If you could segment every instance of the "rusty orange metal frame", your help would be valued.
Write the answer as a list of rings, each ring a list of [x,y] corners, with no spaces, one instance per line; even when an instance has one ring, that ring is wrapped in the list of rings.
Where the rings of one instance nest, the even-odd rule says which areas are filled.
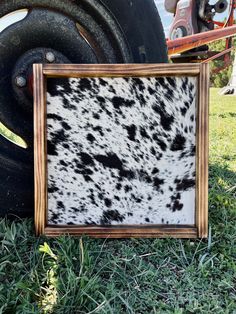
[[[168,52],[169,56],[182,53],[190,50],[210,43],[222,39],[226,39],[226,45],[224,51],[215,56],[221,57],[219,56],[225,55],[225,63],[230,63],[230,53],[232,49],[233,51],[232,44],[232,37],[236,35],[236,24],[234,24],[234,11],[236,8],[236,0],[230,0],[229,16],[226,23],[219,22],[213,21],[216,26],[217,24],[219,28],[211,31],[200,33],[194,35],[188,36],[174,40],[167,40]],[[207,60],[214,59],[218,57],[213,57]]]
[[[206,63],[214,60],[217,59],[222,56],[230,52],[235,49],[236,49],[236,47],[232,47],[230,48],[229,48],[223,51],[218,53],[215,55],[214,55],[211,57],[203,61],[202,63]]]
[[[210,43],[220,39],[228,38],[234,36],[236,36],[236,25],[232,25],[234,26],[231,26],[202,33],[199,33],[194,35],[188,36],[174,40],[168,40],[167,42],[168,52],[169,56],[187,51]]]

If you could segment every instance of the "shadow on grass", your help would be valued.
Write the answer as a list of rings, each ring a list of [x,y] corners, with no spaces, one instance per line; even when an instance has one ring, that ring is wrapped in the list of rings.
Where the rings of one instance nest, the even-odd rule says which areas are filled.
[[[230,170],[228,165],[226,164],[210,164],[209,167],[209,189],[216,188],[216,190],[225,190],[225,192],[228,192],[228,189],[223,186],[220,182],[221,179],[223,183],[225,181],[225,185],[232,189],[236,186],[236,172]],[[222,159],[227,160],[232,160],[232,156],[227,155],[223,155]]]
[[[230,170],[228,164],[211,164],[209,168],[209,217],[210,225],[213,227],[213,231],[216,235],[229,236],[233,234],[235,235],[235,230],[236,210],[236,174],[234,171]]]
[[[236,117],[236,113],[232,112],[230,112],[223,114],[219,114],[219,117],[223,118],[227,118],[232,117],[232,118]]]

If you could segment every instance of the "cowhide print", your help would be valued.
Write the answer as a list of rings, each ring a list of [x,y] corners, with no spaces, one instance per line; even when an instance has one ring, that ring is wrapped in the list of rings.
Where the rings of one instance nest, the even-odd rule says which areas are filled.
[[[57,83],[47,95],[48,110],[47,119],[48,141],[48,224],[89,225],[162,224],[195,224],[195,150],[196,140],[195,136],[196,124],[196,90],[197,82],[195,77],[152,77],[150,78],[91,78],[71,79]]]

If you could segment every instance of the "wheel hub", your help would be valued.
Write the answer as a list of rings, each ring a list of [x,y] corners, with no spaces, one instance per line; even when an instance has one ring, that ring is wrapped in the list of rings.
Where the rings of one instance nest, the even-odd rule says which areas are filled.
[[[33,89],[32,80],[33,82],[33,75],[32,71],[33,67],[33,64],[38,63],[71,63],[71,61],[60,52],[50,48],[37,48],[29,50],[25,53],[17,60],[14,68],[12,74],[12,87],[15,97],[18,101],[18,105],[22,107],[23,111],[32,114]]]
[[[25,141],[27,145],[26,149],[20,147],[0,136],[0,173],[1,177],[0,188],[0,214],[12,212],[21,216],[32,214],[33,210],[33,116],[33,91],[32,84],[33,80],[32,67],[34,63],[119,63],[132,62],[129,50],[122,32],[114,19],[109,15],[109,11],[98,1],[82,0],[77,1],[71,0],[21,0],[17,1],[9,0],[0,0],[0,18],[20,9],[26,9],[28,13],[22,20],[5,28],[0,34],[0,120],[6,127]]]

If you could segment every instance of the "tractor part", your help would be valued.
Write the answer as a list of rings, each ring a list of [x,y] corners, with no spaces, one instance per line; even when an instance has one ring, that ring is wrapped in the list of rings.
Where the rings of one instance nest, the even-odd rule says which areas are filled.
[[[219,0],[213,5],[209,3],[209,0],[202,0],[198,2],[198,15],[199,17],[198,22],[199,32],[203,32],[211,30],[215,29],[214,28],[214,22],[213,20],[216,13],[222,13],[226,11],[228,7],[228,1],[226,0]]]
[[[214,8],[215,12],[220,14],[224,12],[225,12],[228,7],[228,3],[227,0],[219,0],[214,6]]]
[[[212,20],[216,12],[216,8],[219,10],[224,8],[225,11],[227,7],[225,4],[225,0],[218,1],[216,5],[210,5],[208,0],[179,0],[176,5],[175,17],[170,30],[170,37],[169,35],[170,40],[173,40],[187,36],[188,36],[214,29],[214,25]],[[168,4],[166,1],[166,6]]]
[[[207,22],[212,21],[216,13],[218,13],[220,14],[226,11],[228,7],[228,1],[226,0],[219,0],[213,5],[209,4],[209,0],[201,0],[198,5],[199,5],[199,9],[198,10],[200,19]]]
[[[21,20],[5,28],[0,34],[0,122],[19,137],[26,144],[24,149],[22,144],[18,146],[0,135],[0,216],[13,214],[21,217],[32,216],[34,207],[33,168],[33,130],[32,63],[146,63],[167,62],[167,52],[163,28],[155,5],[153,0],[55,0],[0,0],[0,23],[1,18],[22,9],[26,10],[26,16]]]
[[[233,50],[232,43],[232,38],[235,34],[234,15],[234,11],[236,8],[236,1],[234,0],[230,1],[229,13],[228,17],[224,23],[212,20],[215,13],[223,13],[228,7],[228,0],[219,0],[213,5],[209,4],[209,0],[204,0],[202,1],[196,0],[198,11],[198,33],[181,38],[180,37],[175,40],[168,40],[168,53],[174,63],[185,62],[204,62],[223,57],[224,61],[224,66],[214,70],[218,72],[227,67],[231,64],[231,51]],[[210,51],[208,45],[210,43],[220,39],[225,39],[226,43],[224,51]],[[186,6],[187,4],[189,1],[186,1]]]
[[[228,28],[217,29],[203,33],[195,34],[195,35],[177,39],[172,41],[172,40],[168,41],[167,43],[168,49],[169,56],[185,52],[198,47],[208,44],[217,40],[218,40],[235,36],[236,30],[236,25],[232,25],[234,26],[226,27]]]
[[[175,14],[176,10],[177,4],[179,0],[165,0],[164,5],[166,11],[170,13]]]
[[[169,39],[173,40],[187,36],[193,35],[202,32],[208,31],[214,29],[213,17],[214,17],[216,13],[223,13],[227,9],[228,5],[227,0],[218,0],[216,4],[212,5],[209,2],[209,0],[183,0],[173,1],[171,6],[170,0],[165,0],[165,6],[168,12],[174,12],[175,17],[170,30],[170,34]]]
[[[197,13],[197,4],[195,0],[189,0],[187,1],[183,0],[179,0],[176,7],[175,17],[170,30],[170,37],[169,35],[170,40],[174,40],[178,38],[183,38],[181,37],[189,36],[198,32]]]

